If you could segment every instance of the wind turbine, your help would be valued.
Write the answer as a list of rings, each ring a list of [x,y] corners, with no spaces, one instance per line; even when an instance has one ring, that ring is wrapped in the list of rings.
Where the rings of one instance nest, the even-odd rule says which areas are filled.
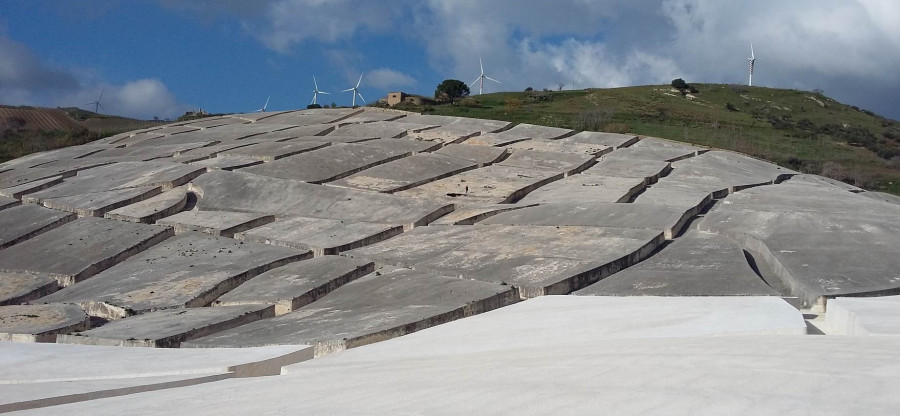
[[[101,90],[101,93],[97,100],[93,102],[87,103],[84,105],[94,105],[95,107],[95,113],[99,113],[98,110],[102,108],[105,112],[105,108],[103,108],[100,102],[102,98],[104,90]]]
[[[271,96],[268,96],[266,101],[263,107],[255,111],[258,112],[266,112],[267,107],[270,97]]]
[[[341,91],[344,92],[353,91],[353,96],[352,107],[356,107],[355,100],[355,99],[358,94],[360,98],[364,104],[366,102],[363,97],[359,92],[358,89],[361,83],[361,81],[363,74],[361,74],[359,79],[358,82],[355,87]]]
[[[483,62],[480,56],[479,60],[481,72],[478,78],[470,84],[470,87],[476,83],[480,82],[479,89],[479,95],[481,95],[483,91],[484,81],[486,79],[499,83],[501,82],[485,75],[483,67]]]
[[[751,56],[752,57],[748,58],[749,64],[749,81],[748,86],[752,86],[752,78],[754,70],[755,60],[755,55],[753,49],[752,42],[751,44]]]
[[[322,91],[318,90],[317,83],[315,78],[313,75],[314,83],[314,93],[313,98],[311,104],[317,104],[317,95],[320,94],[329,94],[329,93]]]

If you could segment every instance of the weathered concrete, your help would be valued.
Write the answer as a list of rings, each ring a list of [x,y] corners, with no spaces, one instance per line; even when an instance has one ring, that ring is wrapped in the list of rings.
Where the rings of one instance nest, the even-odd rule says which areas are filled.
[[[900,205],[900,196],[895,195],[881,192],[864,192],[860,194],[861,196],[881,201],[889,203],[896,204]]]
[[[409,114],[403,120],[407,122],[430,125],[437,125],[438,127],[420,132],[416,133],[410,133],[410,136],[423,138],[440,140],[445,143],[457,143],[474,136],[485,133],[495,132],[501,130],[511,123],[502,121],[475,119],[445,116]]]
[[[89,158],[137,158],[144,161],[147,161],[155,159],[171,157],[178,153],[211,145],[217,143],[214,141],[207,141],[205,142],[197,142],[143,147],[143,146],[119,148],[110,148],[84,157]]]
[[[708,191],[716,198],[721,198],[728,194],[752,187],[771,184],[780,182],[796,174],[794,171],[731,152],[719,151],[710,151],[697,156],[674,162],[672,172],[653,187],[668,187],[666,182],[672,181],[682,184],[686,184],[694,190],[703,190]]]
[[[469,205],[457,206],[454,211],[434,221],[429,225],[472,225],[485,219],[503,212],[535,206],[537,204],[520,203],[514,204]]]
[[[192,231],[196,231],[214,235],[233,238],[235,233],[247,230],[270,223],[275,220],[275,216],[252,213],[246,213],[222,211],[185,211],[157,221],[158,225],[170,226],[174,228],[176,234]]]
[[[376,243],[403,233],[403,226],[316,218],[298,217],[290,217],[246,231],[238,233],[234,236],[236,239],[312,251],[315,256],[334,255],[344,251]]]
[[[54,176],[52,177],[38,180],[7,188],[0,189],[0,196],[7,198],[21,199],[26,194],[37,192],[62,183],[64,178],[63,176]]]
[[[863,189],[834,179],[812,174],[803,174],[791,178],[791,182],[794,184],[802,184],[820,187],[832,188],[855,193],[860,193],[864,191]]]
[[[81,171],[74,177],[65,179],[63,183],[35,193],[28,194],[23,197],[23,202],[39,202],[45,199],[107,191],[111,190],[147,186],[158,186],[167,190],[184,184],[205,172],[204,168],[175,163],[163,162],[123,162],[93,168]]]
[[[142,187],[125,188],[106,191],[47,198],[34,198],[43,206],[61,211],[76,213],[80,217],[102,217],[108,212],[128,205],[146,200],[161,194],[162,190],[161,186],[140,186]]]
[[[0,271],[34,273],[45,274],[56,278],[62,286],[67,286],[88,278],[160,242],[174,234],[170,228],[152,225],[128,223],[92,217],[75,220],[4,250],[0,256]]]
[[[301,182],[241,173],[211,172],[194,180],[189,187],[200,195],[198,205],[201,210],[229,210],[237,212],[253,212],[285,216],[296,216],[402,225],[407,228],[427,223],[453,209],[450,204],[414,200],[391,195],[333,187],[318,186]]]
[[[509,134],[505,131],[500,133],[486,133],[466,139],[463,143],[466,145],[485,146],[493,146],[500,147],[523,141],[530,140],[532,137]]]
[[[225,346],[236,347],[273,345],[303,342],[316,347],[316,357],[396,337],[507,305],[518,300],[517,292],[509,286],[433,275],[404,269],[393,271],[377,272],[342,286],[313,303],[283,315],[189,342],[184,346],[207,347]]]
[[[555,140],[564,138],[574,134],[575,132],[569,129],[549,127],[520,123],[505,131],[506,134],[532,138],[533,139]]]
[[[582,204],[605,203],[620,203],[627,202],[635,195],[645,189],[645,180],[641,178],[610,177],[584,173],[565,178],[548,184],[533,191],[520,200],[518,204],[537,203],[577,203]]]
[[[245,146],[256,144],[259,142],[252,140],[243,140],[241,141],[230,141],[222,144],[207,146],[177,153],[169,160],[178,163],[188,163],[211,158],[216,156],[220,152]]]
[[[293,138],[313,136],[323,136],[333,131],[336,127],[332,124],[308,124],[293,127],[281,131],[269,133],[266,133],[256,136],[260,139],[269,139],[274,137],[274,135],[281,134],[290,134]]]
[[[0,173],[0,188],[9,188],[23,185],[50,178],[65,176],[67,177],[76,175],[75,172],[67,168],[21,168]]]
[[[109,319],[115,319],[156,310],[183,307],[197,307],[207,305],[224,293],[236,287],[254,276],[284,264],[310,257],[308,252],[241,241],[194,232],[188,232],[174,237],[143,252],[83,282],[61,290],[42,299],[43,302],[77,303],[91,315]]]
[[[520,199],[532,191],[546,184],[564,177],[565,173],[539,169],[530,169],[499,165],[495,164],[487,167],[471,170],[443,179],[397,193],[399,195],[416,198],[429,198],[437,200],[487,204],[496,203],[511,203]]]
[[[707,149],[688,145],[672,141],[652,138],[642,138],[640,141],[626,148],[617,150],[614,154],[618,157],[622,157],[630,159],[641,159],[672,162],[691,157],[704,153]]]
[[[893,336],[900,335],[900,296],[883,296],[868,298],[854,298],[842,297],[831,299],[827,302],[827,311],[825,315],[825,321],[829,330],[828,334],[861,336],[876,335],[884,336],[889,335]]]
[[[68,160],[87,155],[109,148],[109,145],[95,144],[86,144],[86,145],[66,147],[49,151],[35,153],[12,160],[0,164],[0,170],[12,168],[13,169],[31,168],[37,166],[43,165],[53,161]]]
[[[528,150],[563,153],[569,153],[585,155],[598,156],[611,152],[614,147],[603,145],[572,142],[564,142],[560,140],[541,140],[531,139],[533,140],[521,141],[505,146],[510,149]]]
[[[17,199],[3,196],[0,196],[0,210],[2,210],[20,205],[21,203],[22,202]]]
[[[55,278],[49,276],[19,273],[6,273],[0,272],[0,305],[12,305],[19,304],[31,301],[54,292],[58,289],[58,283]]]
[[[14,305],[0,306],[0,341],[33,342],[54,342],[58,334],[87,329],[89,325],[89,317],[81,309],[74,305],[54,304],[50,305]]]
[[[256,119],[258,124],[280,123],[304,126],[309,125],[332,124],[362,112],[362,109],[328,109],[330,110],[306,111],[295,111],[276,113],[270,113],[266,116],[261,117],[256,114],[242,114],[238,117],[250,119]]]
[[[565,172],[566,176],[581,172],[593,164],[596,158],[595,156],[572,153],[551,152],[534,150],[529,150],[513,149],[509,157],[497,163],[498,165],[509,166],[531,169],[543,169],[558,172]]]
[[[397,138],[405,136],[411,133],[416,133],[437,127],[438,126],[430,125],[401,122],[374,122],[362,124],[353,124],[342,126],[336,129],[328,135],[369,137],[373,135],[382,138]]]
[[[479,168],[490,165],[509,155],[508,149],[489,146],[477,146],[461,144],[449,144],[434,152],[436,154],[444,155],[459,158],[477,163]]]
[[[375,260],[377,264],[385,264],[401,267],[409,267],[438,274],[512,285],[517,288],[523,297],[532,297],[550,294],[567,294],[646,258],[663,242],[662,232],[638,229],[604,228],[598,227],[478,225],[474,226],[447,226],[421,227],[389,240],[366,247],[347,251],[344,255],[355,258]],[[519,210],[497,215],[513,215]]]
[[[242,156],[269,162],[286,157],[298,154],[323,148],[331,144],[327,142],[303,141],[288,141],[286,142],[266,142],[219,152],[218,155],[238,156]]]
[[[257,304],[274,305],[275,315],[281,315],[290,312],[308,304],[344,285],[374,271],[374,263],[337,256],[325,256],[289,264],[263,273],[222,296],[214,302],[214,306]]]
[[[262,159],[253,157],[237,155],[224,155],[220,154],[215,157],[210,158],[193,162],[189,165],[206,168],[207,171],[222,170],[230,171],[254,166],[262,164],[264,162]]]
[[[275,316],[273,305],[249,305],[172,309],[151,312],[110,322],[100,327],[69,335],[57,335],[57,343],[72,344],[141,347],[177,348],[185,341],[209,335],[262,319],[270,318]]]
[[[667,239],[673,239],[694,215],[680,207],[664,205],[605,203],[598,202],[590,204],[549,204],[526,208],[496,215],[481,222],[481,224],[530,225],[553,226],[578,226],[647,229],[663,232]]]
[[[410,155],[409,151],[387,149],[380,147],[368,146],[364,144],[335,144],[325,148],[293,156],[262,165],[244,169],[243,172],[285,179],[299,180],[311,183],[321,183],[334,181],[380,164],[389,162]]]
[[[384,139],[380,138],[377,139],[366,141],[362,144],[369,146],[374,146],[397,151],[408,152],[412,154],[426,152],[430,152],[438,149],[443,145],[440,141],[404,138]]]
[[[223,142],[241,140],[265,133],[281,131],[295,127],[293,124],[234,124],[221,126],[185,133],[167,137],[142,138],[134,137],[114,143],[117,145],[125,144],[129,146],[151,146],[170,145],[195,142]]]
[[[107,212],[103,217],[121,221],[136,222],[150,224],[161,218],[172,215],[180,211],[185,207],[188,197],[186,190],[182,187],[177,187],[148,199]]]
[[[668,174],[671,170],[671,163],[661,161],[639,160],[633,160],[626,158],[620,158],[614,157],[619,153],[615,153],[601,157],[595,165],[587,169],[584,173],[600,175],[601,176],[632,178],[643,178],[646,184],[652,184],[658,181],[660,177]]]
[[[706,232],[690,231],[652,257],[636,265],[617,273],[581,290],[574,292],[575,295],[596,296],[779,296],[778,292],[771,287],[750,267],[740,246],[723,236]]]
[[[179,124],[183,125],[203,129],[211,128],[221,126],[232,124],[244,124],[246,121],[231,118],[227,117],[214,117],[212,118],[207,118],[196,120],[192,120],[185,122]]]
[[[368,123],[375,122],[382,122],[393,121],[404,118],[406,114],[392,112],[372,111],[363,111],[363,112],[341,120],[338,124],[343,125]],[[404,119],[399,121],[405,121]]]
[[[634,202],[644,204],[668,205],[673,206],[682,207],[694,214],[699,212],[705,208],[713,199],[714,193],[712,189],[703,187],[698,189],[695,182],[688,182],[665,178],[666,179],[651,185],[642,193],[635,198]],[[719,189],[715,196],[720,197],[724,197],[727,193]]]
[[[24,204],[4,210],[0,216],[0,250],[27,240],[75,219],[74,214],[47,209],[31,204]]]
[[[379,165],[331,183],[330,185],[341,186],[390,193],[398,192],[458,174],[477,167],[476,163],[453,157],[436,154],[413,154],[415,155]],[[389,140],[402,140],[400,139],[385,139]]]
[[[562,143],[578,143],[585,144],[606,146],[614,148],[623,148],[628,147],[639,141],[638,137],[634,135],[583,131],[559,140]]]

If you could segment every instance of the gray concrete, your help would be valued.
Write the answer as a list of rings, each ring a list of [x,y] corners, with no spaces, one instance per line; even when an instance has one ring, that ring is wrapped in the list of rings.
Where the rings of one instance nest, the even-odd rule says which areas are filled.
[[[735,153],[722,151],[710,151],[694,157],[674,162],[672,172],[656,186],[665,187],[668,180],[689,184],[692,189],[708,191],[717,198],[748,188],[780,182],[798,173],[797,172]]]
[[[57,343],[72,344],[141,347],[177,348],[185,341],[209,335],[262,319],[274,317],[274,305],[250,305],[172,309],[161,310],[110,322],[102,326],[73,334],[57,336]]]
[[[243,156],[268,162],[298,154],[323,148],[331,144],[325,142],[303,141],[289,141],[285,142],[266,142],[219,152],[218,155],[239,156]]]
[[[400,119],[401,123],[406,121],[402,120],[406,115],[403,113],[388,111],[372,111],[366,108],[366,111],[341,120],[338,124],[342,125],[367,123],[376,122],[394,121]]]
[[[38,180],[7,188],[0,189],[0,196],[7,198],[21,199],[24,195],[40,191],[59,184],[63,182],[64,178],[63,176],[54,176],[52,177]]]
[[[376,166],[331,183],[332,185],[390,193],[398,192],[458,174],[477,167],[476,163],[453,157],[436,154],[415,154],[411,156]],[[389,140],[402,140],[400,139],[385,139]]]
[[[590,204],[548,204],[525,208],[496,215],[481,222],[481,224],[530,225],[553,226],[579,226],[645,229],[664,233],[666,239],[671,239],[680,232],[686,223],[692,219],[693,214],[680,207],[664,205],[605,203],[598,202]]]
[[[855,193],[860,193],[864,191],[863,189],[834,179],[812,174],[804,174],[802,175],[797,175],[791,179],[792,183],[797,183],[821,187],[832,188]]]
[[[374,146],[397,151],[408,152],[414,154],[424,152],[430,152],[439,149],[442,145],[441,141],[405,138],[395,138],[393,139],[376,139],[364,142],[363,144],[369,146]]]
[[[127,188],[132,188],[144,186],[159,186],[166,190],[184,184],[203,173],[206,169],[182,164],[165,162],[123,162],[98,167],[81,171],[74,177],[65,179],[63,183],[41,191],[29,194],[23,197],[23,202],[39,202],[45,199],[99,192]]]
[[[646,260],[574,293],[575,295],[594,296],[778,296],[779,292],[768,285],[750,266],[740,246],[724,236],[706,232],[690,231],[667,246],[657,254]]]
[[[67,168],[21,168],[0,173],[0,188],[9,188],[18,186],[49,178],[61,176],[74,176],[75,172]]]
[[[567,153],[532,150],[513,149],[510,156],[499,162],[498,165],[517,167],[529,169],[543,169],[558,172],[564,172],[568,175],[578,173],[586,169],[595,162],[596,156],[574,153]]]
[[[312,251],[315,256],[334,255],[344,251],[376,243],[400,234],[403,230],[403,226],[396,225],[301,217],[289,217],[278,221],[236,234],[236,239]]]
[[[294,216],[402,225],[408,228],[418,225],[423,225],[453,209],[449,204],[436,202],[420,201],[372,192],[314,185],[301,182],[242,173],[220,172],[211,172],[194,180],[189,187],[200,196],[198,207],[202,210],[229,210],[237,212],[253,212],[285,216]]]
[[[505,306],[518,300],[515,290],[508,286],[433,275],[415,271],[401,270],[373,273],[341,287],[313,303],[287,314],[188,342],[185,346],[204,347],[241,347],[304,343],[315,345],[316,357],[400,336],[447,322]]]
[[[499,165],[495,164],[487,167],[471,170],[414,188],[396,194],[402,196],[447,201],[459,201],[459,203],[476,203],[485,204],[514,202],[536,189],[546,184],[565,177],[565,173],[541,169],[530,169]]]
[[[86,145],[66,147],[49,151],[35,153],[12,160],[0,164],[0,170],[11,169],[21,169],[44,165],[48,163],[56,161],[69,160],[88,155],[109,148],[109,145],[95,144],[86,144]]]
[[[74,214],[47,209],[31,204],[24,204],[4,210],[0,216],[0,250],[14,245],[60,226],[77,218]]]
[[[510,149],[543,151],[550,152],[569,153],[585,155],[600,156],[612,151],[614,147],[603,145],[572,142],[564,142],[560,140],[543,140],[531,139],[533,140],[521,141],[505,146]]]
[[[255,304],[274,305],[275,315],[281,315],[290,312],[308,304],[344,285],[374,271],[374,263],[337,256],[326,256],[293,263],[263,273],[222,296],[214,302],[213,306],[222,306]]]
[[[479,146],[460,144],[449,144],[434,152],[436,154],[444,155],[459,158],[477,163],[479,168],[490,165],[509,155],[509,153],[507,149],[490,146]]]
[[[559,140],[563,143],[575,143],[606,146],[614,148],[621,148],[628,147],[639,141],[638,137],[634,135],[597,132],[583,131]]]
[[[152,225],[136,224],[91,217],[75,220],[4,250],[0,259],[0,271],[33,273],[49,275],[57,279],[61,286],[67,286],[86,279],[160,242],[174,234],[170,228]]]
[[[645,180],[641,178],[633,178],[611,177],[583,173],[565,178],[548,184],[533,191],[520,200],[518,204],[537,203],[577,203],[582,204],[605,203],[622,203],[627,202],[635,195],[645,189]]]
[[[157,224],[173,227],[176,234],[192,231],[196,231],[214,235],[232,238],[235,233],[248,230],[252,228],[267,224],[275,220],[274,216],[251,213],[246,213],[222,211],[188,211],[178,213],[156,222]]]
[[[594,174],[602,176],[632,178],[643,178],[646,184],[651,184],[657,182],[659,178],[668,174],[671,169],[671,163],[662,161],[642,160],[633,160],[626,158],[620,158],[614,157],[619,153],[615,152],[614,153],[601,157],[595,165],[587,169],[584,173]]]
[[[241,141],[230,141],[222,144],[207,146],[176,153],[169,161],[180,163],[188,163],[211,158],[216,156],[220,152],[245,146],[256,144],[259,142],[251,140],[243,140]]]
[[[20,304],[31,301],[54,292],[58,289],[58,283],[55,278],[49,276],[41,275],[18,273],[6,273],[0,272],[0,306]]]
[[[692,157],[707,151],[707,149],[688,145],[682,143],[660,139],[652,138],[642,138],[640,141],[626,148],[620,149],[613,153],[618,157],[672,162]]]
[[[315,125],[336,123],[351,116],[361,113],[363,109],[322,109],[314,111],[296,111],[276,113],[268,113],[268,115],[262,116],[265,113],[255,114],[242,114],[238,117],[249,119],[257,119],[256,124],[266,124],[275,123],[299,125]]]
[[[429,225],[472,225],[485,219],[503,212],[535,206],[537,204],[520,203],[514,204],[467,205],[456,206],[453,212],[439,218]]]
[[[61,211],[76,213],[80,217],[102,217],[108,212],[132,204],[146,200],[161,194],[162,190],[160,186],[140,186],[142,187],[125,188],[106,191],[47,198],[36,198],[39,203],[46,207]]]
[[[335,144],[322,149],[293,156],[262,165],[243,169],[243,172],[285,179],[299,180],[311,183],[323,183],[337,180],[363,170],[404,157],[409,156],[410,152],[402,150],[395,150],[358,144]]]
[[[116,209],[107,212],[103,217],[121,221],[136,222],[150,224],[154,223],[158,219],[172,215],[180,211],[185,207],[188,197],[186,190],[182,187],[177,187],[148,199]]]
[[[43,302],[77,303],[91,315],[109,319],[115,319],[156,310],[180,307],[198,307],[207,305],[218,297],[254,276],[284,264],[310,257],[308,252],[241,241],[194,232],[189,232],[171,238],[83,282],[61,290],[42,299]]]
[[[665,178],[657,183],[651,185],[642,193],[635,198],[634,202],[644,204],[668,205],[682,207],[693,213],[698,213],[708,205],[712,200],[715,192],[717,197],[723,197],[728,193],[720,188],[717,190],[706,187],[697,188],[697,182],[691,181],[682,181]]]
[[[333,131],[336,127],[332,124],[309,124],[305,125],[297,126],[277,132],[265,133],[255,137],[259,139],[268,139],[278,134],[288,134],[295,138],[299,137],[316,136],[323,136]]]
[[[445,116],[411,114],[406,116],[403,120],[407,122],[430,125],[437,125],[438,127],[420,132],[416,133],[410,133],[410,136],[423,138],[440,140],[445,143],[457,143],[474,136],[498,131],[511,124],[503,121],[475,119]]]
[[[351,136],[368,137],[373,135],[380,138],[397,138],[405,136],[409,134],[421,132],[436,127],[435,125],[431,125],[401,122],[374,122],[362,124],[353,124],[342,126],[336,129],[328,135],[345,136]]]
[[[871,297],[857,298],[841,297],[829,300],[827,304],[827,311],[825,315],[825,322],[830,335],[873,336],[895,336],[900,335],[900,296],[883,296],[881,297]]]
[[[344,255],[355,258],[374,260],[378,264],[408,267],[438,274],[511,285],[517,288],[524,298],[552,294],[568,294],[647,257],[663,242],[662,232],[649,230],[593,227],[477,225],[473,226],[440,226],[420,227],[395,238],[370,246],[348,251]],[[519,210],[497,215],[514,215]]]
[[[33,342],[54,342],[58,334],[87,329],[89,325],[89,317],[78,307],[74,305],[54,304],[50,305],[16,305],[0,306],[0,341]]]
[[[896,204],[900,205],[900,196],[895,195],[881,192],[864,192],[860,194],[861,196],[881,201],[889,203]]]
[[[142,138],[136,136],[116,142],[115,145],[142,146],[150,146],[171,145],[195,142],[223,142],[241,140],[265,133],[274,132],[289,129],[296,126],[290,124],[236,124],[226,125],[185,133],[167,137],[158,137]]]
[[[574,131],[562,128],[548,127],[529,124],[524,123],[520,123],[503,132],[508,134],[535,139],[553,140],[567,137],[575,133]]]
[[[221,155],[221,154],[211,158],[192,162],[189,165],[206,168],[208,171],[221,170],[230,171],[255,166],[264,163],[262,159],[253,157],[237,155]]]
[[[3,196],[0,196],[0,210],[3,210],[17,206],[21,204],[21,201],[17,199]]]
[[[467,145],[486,146],[495,146],[500,147],[531,139],[531,137],[511,134],[509,134],[505,131],[500,133],[486,133],[466,139],[463,144]]]
[[[89,155],[85,158],[139,158],[140,160],[147,161],[155,159],[171,157],[178,153],[211,145],[217,143],[214,141],[207,141],[205,142],[200,142],[173,144],[148,147],[136,147],[112,148]]]

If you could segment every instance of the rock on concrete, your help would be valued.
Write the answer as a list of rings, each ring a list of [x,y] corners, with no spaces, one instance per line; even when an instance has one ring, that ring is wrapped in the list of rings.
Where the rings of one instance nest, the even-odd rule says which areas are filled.
[[[75,214],[56,211],[31,204],[25,204],[12,207],[3,211],[0,217],[0,250],[14,245],[60,226],[75,219]]]
[[[12,305],[19,304],[31,301],[54,292],[58,289],[58,283],[55,278],[49,276],[41,275],[18,273],[8,273],[0,272],[0,305]]]
[[[58,335],[57,343],[72,344],[140,347],[177,348],[185,341],[209,335],[262,319],[274,317],[274,306],[255,304],[249,305],[171,309],[156,311],[111,322],[99,327],[69,335]]]
[[[43,302],[77,303],[91,315],[107,319],[115,319],[156,310],[183,307],[198,307],[210,304],[216,298],[251,278],[272,268],[309,257],[308,252],[241,241],[193,232],[178,235],[86,281],[61,290],[42,299]]]
[[[182,210],[186,205],[188,197],[186,190],[182,187],[177,187],[151,198],[107,212],[103,217],[115,220],[150,224],[161,218],[172,215]]]
[[[296,181],[280,179],[242,173],[210,172],[193,181],[190,186],[200,197],[198,204],[199,210],[229,210],[239,212],[253,212],[285,216],[294,216],[402,225],[407,228],[427,223],[451,210],[452,206],[448,204],[416,200],[378,193],[334,187],[319,186]]]
[[[311,304],[275,318],[250,324],[189,342],[185,346],[206,347],[228,346],[233,347],[258,346],[304,342],[316,346],[316,357],[400,336],[437,325],[505,306],[518,300],[517,292],[509,286],[433,275],[406,269],[383,272],[377,272],[347,284]]]
[[[725,237],[707,232],[690,231],[654,255],[646,260],[574,293],[575,295],[598,296],[779,296],[778,292],[768,285],[750,266],[740,246]]]
[[[645,189],[645,180],[641,178],[630,178],[601,176],[593,174],[581,173],[548,184],[535,190],[520,200],[519,204],[536,203],[575,203],[582,204],[605,203],[624,203],[630,201],[632,197]]]
[[[290,312],[308,304],[344,285],[374,271],[374,263],[337,256],[325,256],[289,264],[263,273],[222,296],[214,302],[214,306],[222,306],[256,304],[274,305],[276,316]]]
[[[398,192],[400,196],[448,201],[464,201],[468,203],[490,204],[495,203],[511,203],[517,201],[530,192],[546,184],[565,177],[565,173],[541,169],[530,169],[499,165],[495,164],[487,167],[471,170],[443,179],[404,191]]]
[[[360,171],[410,155],[409,151],[388,149],[381,147],[368,146],[364,144],[346,144],[340,143],[321,149],[289,157],[261,165],[243,169],[243,172],[285,179],[299,180],[311,183],[323,183],[333,181],[353,174]]]
[[[203,233],[232,238],[236,233],[267,224],[275,220],[275,216],[252,213],[246,213],[222,211],[185,211],[157,221],[158,225],[170,226],[174,228],[176,234],[192,231],[198,231]]]
[[[236,239],[312,251],[315,256],[335,255],[344,251],[376,243],[403,233],[403,225],[397,225],[302,217],[289,217],[246,231],[235,234]]]
[[[170,228],[153,225],[127,223],[99,218],[89,217],[72,221],[12,247],[5,249],[0,257],[0,271],[45,274],[56,278],[62,286],[68,286],[86,279],[160,242],[174,234]]]
[[[458,174],[477,167],[475,163],[458,158],[436,154],[415,154],[409,157],[382,164],[331,183],[332,185],[390,193],[398,192]],[[402,140],[400,139],[386,139],[390,140]]]
[[[54,342],[58,334],[87,329],[90,325],[88,316],[76,305],[52,304],[50,305],[14,305],[0,306],[0,341],[33,342]]]

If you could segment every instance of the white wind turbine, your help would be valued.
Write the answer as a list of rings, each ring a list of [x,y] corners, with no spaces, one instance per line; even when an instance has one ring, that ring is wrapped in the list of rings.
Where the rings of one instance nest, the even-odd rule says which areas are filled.
[[[361,83],[361,81],[363,74],[361,74],[359,79],[358,82],[355,87],[341,91],[344,92],[353,91],[353,96],[352,107],[356,107],[355,101],[357,94],[364,104],[366,102],[361,94],[362,93],[359,93],[358,89]]]
[[[484,81],[486,79],[499,83],[502,83],[497,80],[485,75],[483,67],[483,62],[480,56],[479,60],[481,72],[478,78],[470,84],[470,87],[476,83],[480,83],[479,88],[479,95],[481,95],[483,91]]]
[[[327,92],[325,92],[318,89],[316,80],[314,76],[313,75],[314,83],[314,93],[313,98],[311,104],[317,104],[317,95],[320,94],[330,94]]]
[[[752,57],[748,58],[749,64],[749,81],[748,86],[752,86],[752,78],[754,70],[755,62],[755,55],[753,49],[752,42],[751,44],[751,56]]]
[[[270,98],[270,96],[268,96],[266,101],[263,107],[255,111],[258,112],[265,112],[267,108],[268,103]]]
[[[95,113],[99,113],[99,109],[103,109],[105,111],[101,103],[102,97],[104,92],[102,89],[101,92],[97,100],[93,102],[87,103],[84,105],[94,105],[95,107]]]

